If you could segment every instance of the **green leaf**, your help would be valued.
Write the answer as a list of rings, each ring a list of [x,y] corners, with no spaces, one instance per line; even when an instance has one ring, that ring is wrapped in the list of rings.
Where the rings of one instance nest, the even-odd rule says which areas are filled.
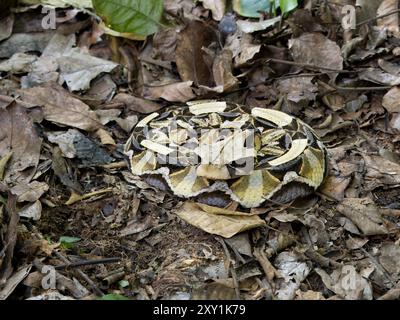
[[[121,288],[124,288],[129,286],[129,281],[125,280],[120,280],[118,283]]]
[[[161,25],[160,21],[162,17],[163,9],[163,0],[92,0],[93,6],[97,14],[101,16],[107,27],[122,34],[130,34],[139,40],[144,39],[149,35],[155,33]]]
[[[271,0],[233,0],[233,7],[234,11],[235,11],[242,16],[247,17],[257,18],[264,12],[269,13],[271,8]],[[275,8],[279,8],[279,0],[275,0]]]
[[[81,239],[77,237],[63,236],[61,236],[59,240],[60,243],[62,248],[69,249],[73,247],[74,245],[74,243],[79,242]]]
[[[289,12],[298,7],[298,1],[296,0],[279,0],[280,7],[281,9],[282,15],[285,13]]]
[[[117,294],[108,294],[106,295],[105,295],[100,298],[97,299],[99,300],[130,300],[130,299],[124,296]]]

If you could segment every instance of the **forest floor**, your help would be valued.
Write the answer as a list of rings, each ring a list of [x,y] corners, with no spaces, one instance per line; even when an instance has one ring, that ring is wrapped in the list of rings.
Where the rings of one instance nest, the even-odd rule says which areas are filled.
[[[164,0],[165,25],[144,40],[133,40],[107,35],[89,11],[73,8],[57,8],[56,29],[44,29],[42,7],[34,6],[16,9],[0,18],[0,299],[221,299],[318,299],[399,299],[400,293],[400,34],[398,1],[356,1],[365,4],[357,9],[357,29],[343,30],[342,8],[353,1],[301,1],[299,7],[277,22],[250,20],[238,14],[227,14],[219,5],[226,1],[210,1]],[[215,99],[258,107],[277,109],[296,116],[315,129],[329,151],[329,175],[316,194],[292,205],[281,206],[268,203],[254,212],[267,224],[226,238],[211,234],[180,219],[175,212],[185,201],[169,193],[158,191],[131,174],[123,148],[135,124],[146,115],[196,99]]]

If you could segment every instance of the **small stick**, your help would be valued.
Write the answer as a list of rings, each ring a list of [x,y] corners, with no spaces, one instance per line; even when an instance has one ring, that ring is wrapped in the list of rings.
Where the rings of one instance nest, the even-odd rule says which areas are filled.
[[[272,62],[290,65],[298,66],[306,68],[315,69],[325,70],[336,73],[354,73],[354,71],[342,70],[326,67],[303,63],[292,61],[279,59],[273,58],[268,58],[266,62]]]
[[[82,270],[78,269],[76,271],[92,288],[95,294],[101,297],[101,296],[105,295],[104,294],[97,286]],[[69,264],[71,263],[68,258],[67,258],[64,256],[59,252],[55,251],[55,253],[64,263]]]
[[[397,9],[389,12],[376,17],[365,20],[357,24],[356,23],[356,27],[359,27],[365,24],[367,24],[376,20],[378,20],[385,17],[395,14],[400,12],[400,9]]]
[[[118,262],[120,261],[120,258],[116,257],[111,257],[113,258],[108,258],[92,260],[81,260],[74,262],[67,263],[62,265],[55,266],[55,269],[58,270],[64,269],[77,267],[91,265],[102,264]]]

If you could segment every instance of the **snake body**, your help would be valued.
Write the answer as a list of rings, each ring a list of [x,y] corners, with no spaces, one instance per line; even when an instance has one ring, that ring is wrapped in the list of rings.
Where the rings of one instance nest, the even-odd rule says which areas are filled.
[[[260,207],[265,201],[286,203],[314,192],[322,183],[327,173],[327,154],[326,149],[320,139],[312,128],[297,118],[277,110],[260,108],[254,108],[221,101],[201,101],[189,103],[184,107],[171,107],[163,113],[153,113],[147,116],[136,125],[125,146],[125,152],[128,157],[131,171],[135,175],[140,176],[150,185],[163,191],[168,190],[178,197],[194,198],[200,202],[222,207],[233,200],[246,208]]]

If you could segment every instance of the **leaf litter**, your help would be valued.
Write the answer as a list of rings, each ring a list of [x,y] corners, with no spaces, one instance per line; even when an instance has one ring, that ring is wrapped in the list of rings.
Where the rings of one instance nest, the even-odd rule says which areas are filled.
[[[76,299],[272,299],[319,300],[398,299],[400,295],[400,212],[400,187],[399,26],[398,12],[386,15],[397,9],[397,1],[357,1],[356,29],[343,31],[341,5],[350,1],[305,1],[304,5],[294,0],[274,13],[269,1],[260,1],[257,8],[252,2],[234,1],[233,9],[223,0],[194,2],[187,0],[148,1],[142,21],[133,12],[125,12],[122,25],[108,5],[95,1],[94,6],[106,24],[98,22],[90,2],[36,1],[57,9],[57,30],[41,29],[42,14],[38,5],[21,6],[0,16],[0,299],[59,300]],[[154,187],[155,181],[137,179],[129,173],[123,148],[134,126],[147,115],[196,99],[214,99],[277,109],[297,116],[312,126],[329,148],[329,175],[315,196],[284,206],[270,204],[245,212],[234,202],[222,209],[192,202],[183,202],[167,192]],[[40,285],[43,275],[40,271],[44,264],[56,267],[57,289],[47,292]],[[29,20],[36,30],[27,29]],[[31,290],[17,290],[20,286]],[[287,10],[283,18],[279,14]]]

